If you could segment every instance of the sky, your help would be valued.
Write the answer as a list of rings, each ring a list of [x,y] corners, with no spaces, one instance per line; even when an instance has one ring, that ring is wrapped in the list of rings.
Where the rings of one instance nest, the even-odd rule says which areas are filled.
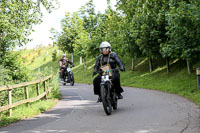
[[[20,48],[25,48],[25,47],[29,49],[35,48],[38,45],[44,45],[52,44],[52,40],[48,38],[51,36],[50,29],[53,28],[59,31],[61,30],[61,26],[60,22],[64,17],[66,12],[74,12],[78,11],[81,7],[82,6],[86,4],[89,0],[58,0],[60,3],[60,8],[56,10],[49,14],[45,12],[44,13],[43,21],[41,24],[34,27],[35,32],[33,32],[30,36],[30,38],[33,40],[26,45],[26,46]],[[95,10],[104,13],[104,12],[107,7],[107,0],[93,0],[95,6]],[[114,8],[115,3],[116,5],[116,0],[111,0],[111,4],[112,4]]]

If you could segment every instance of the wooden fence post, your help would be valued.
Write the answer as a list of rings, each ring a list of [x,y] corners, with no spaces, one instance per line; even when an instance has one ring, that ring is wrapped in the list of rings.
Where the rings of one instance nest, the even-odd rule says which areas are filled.
[[[8,115],[11,116],[12,116],[12,108],[16,107],[22,104],[27,104],[28,107],[30,107],[30,103],[33,102],[37,101],[44,97],[47,99],[48,97],[48,93],[54,88],[50,87],[52,80],[52,75],[50,75],[42,79],[34,81],[22,83],[14,85],[8,86],[4,86],[0,87],[1,88],[0,92],[5,91],[9,92],[8,93],[8,105],[2,106],[0,108],[0,112],[7,110],[8,110]],[[24,89],[24,98],[25,96],[24,100],[23,100],[13,103],[12,98],[12,89],[16,89],[14,88],[20,88]],[[29,93],[29,85],[35,85],[36,83],[36,88],[37,94],[38,96],[34,98],[30,98]],[[44,93],[40,94],[40,89],[42,86],[42,84],[44,85]]]
[[[11,105],[12,103],[12,90],[9,90],[8,93],[8,104]],[[12,109],[9,109],[9,116],[12,116]]]
[[[36,84],[37,93],[38,97],[40,94],[40,87],[39,83]]]
[[[49,88],[52,81],[52,80],[51,76],[48,80],[48,88]]]
[[[46,94],[45,95],[45,99],[47,99],[47,90],[46,85],[46,81],[44,81],[44,90]]]
[[[29,99],[29,97],[28,86],[26,86],[24,87],[25,91],[25,99]],[[30,103],[27,104],[29,108],[30,104]]]

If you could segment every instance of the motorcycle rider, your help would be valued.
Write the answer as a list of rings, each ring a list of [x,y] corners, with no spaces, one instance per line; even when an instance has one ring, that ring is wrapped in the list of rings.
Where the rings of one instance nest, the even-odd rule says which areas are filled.
[[[60,78],[64,79],[63,78],[63,73],[66,68],[67,70],[68,64],[71,64],[71,67],[74,67],[74,65],[67,57],[66,59],[66,54],[63,54],[61,59],[59,60],[60,72],[59,70]]]
[[[100,44],[100,49],[102,53],[97,58],[96,63],[94,67],[94,69],[93,76],[97,74],[97,73],[101,71],[100,67],[107,64],[109,62],[111,69],[115,69],[117,66],[118,65],[121,71],[125,71],[125,69],[124,65],[120,59],[117,54],[111,51],[111,46],[109,42],[108,42],[105,41]],[[123,90],[120,84],[120,76],[119,71],[114,71],[112,75],[112,80],[113,86],[116,90],[117,96],[118,94],[118,99],[123,99],[123,96],[120,94],[124,91]],[[101,76],[99,74],[98,76],[94,78],[93,83],[94,89],[94,93],[95,95],[99,95],[97,102],[101,102],[100,89],[101,80]]]

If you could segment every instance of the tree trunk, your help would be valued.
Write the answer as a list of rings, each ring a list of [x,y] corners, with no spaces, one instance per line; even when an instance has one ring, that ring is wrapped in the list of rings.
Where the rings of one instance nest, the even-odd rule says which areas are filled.
[[[74,57],[72,52],[71,57],[71,62],[73,62]]]
[[[149,69],[151,73],[153,70],[152,59],[153,58],[149,57]]]
[[[135,65],[134,64],[134,57],[132,57],[132,71],[136,70],[134,68]]]
[[[80,58],[80,64],[82,64],[82,55]]]
[[[167,72],[168,74],[170,70],[169,61],[169,57],[166,58],[166,64]]]
[[[191,74],[193,71],[192,65],[188,60],[187,63],[188,74]]]
[[[87,70],[86,58],[84,56],[84,69]]]
[[[2,57],[1,53],[2,41],[1,43],[2,37],[1,32],[0,34],[0,59]]]

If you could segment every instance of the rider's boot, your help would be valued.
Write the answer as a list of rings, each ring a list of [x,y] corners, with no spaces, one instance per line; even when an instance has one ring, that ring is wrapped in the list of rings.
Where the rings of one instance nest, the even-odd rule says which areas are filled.
[[[101,96],[99,95],[97,102],[97,103],[102,102]]]
[[[118,94],[118,99],[123,99],[123,95],[122,97],[121,93]]]

